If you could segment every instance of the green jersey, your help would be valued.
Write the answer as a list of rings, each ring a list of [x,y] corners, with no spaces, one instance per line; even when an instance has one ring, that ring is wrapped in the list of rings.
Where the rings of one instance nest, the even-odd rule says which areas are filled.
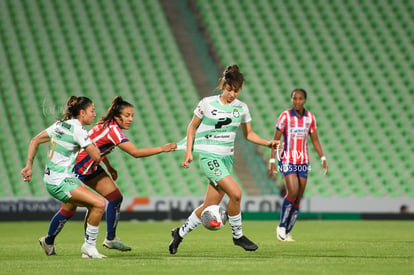
[[[211,153],[225,156],[234,154],[234,143],[237,129],[238,129],[241,123],[247,123],[251,121],[250,113],[247,105],[236,98],[231,104],[223,104],[219,95],[204,98],[201,100],[194,111],[194,115],[203,120],[197,130],[194,142],[193,149],[195,152],[206,153]],[[179,147],[178,149],[186,149],[181,147],[186,145],[184,140],[178,143]]]
[[[64,121],[58,121],[45,130],[50,138],[50,142],[44,178],[44,181],[49,184],[58,185],[67,177],[74,177],[73,171],[77,156],[81,148],[84,148],[92,143],[85,128],[84,129],[79,120],[75,119]]]

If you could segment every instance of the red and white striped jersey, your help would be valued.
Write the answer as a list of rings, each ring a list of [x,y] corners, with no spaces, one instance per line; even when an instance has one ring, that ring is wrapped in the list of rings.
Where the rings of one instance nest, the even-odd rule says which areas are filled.
[[[98,163],[95,163],[84,149],[81,150],[77,158],[74,170],[76,174],[83,175],[87,175],[91,174],[96,171],[99,163],[103,160],[104,156],[111,152],[121,143],[129,141],[116,121],[112,120],[108,125],[100,124],[95,125],[88,133],[91,139],[98,147],[100,151],[101,158]]]
[[[293,164],[302,164],[309,163],[309,159],[307,139],[310,133],[315,132],[317,127],[315,117],[311,112],[304,110],[304,114],[299,117],[296,113],[293,108],[281,113],[275,126],[276,130],[282,131],[283,135],[283,145],[278,157],[279,161],[287,162]]]

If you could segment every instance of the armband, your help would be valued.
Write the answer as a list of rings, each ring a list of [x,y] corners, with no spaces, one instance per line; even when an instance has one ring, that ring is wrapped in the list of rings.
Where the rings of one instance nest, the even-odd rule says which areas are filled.
[[[326,161],[326,157],[324,156],[323,156],[319,159],[321,159],[321,162]]]

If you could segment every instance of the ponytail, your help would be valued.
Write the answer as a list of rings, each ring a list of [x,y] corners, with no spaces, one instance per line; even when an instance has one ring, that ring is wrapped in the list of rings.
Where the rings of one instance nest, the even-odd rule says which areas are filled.
[[[112,103],[105,116],[102,117],[97,123],[97,124],[101,124],[108,125],[111,121],[115,119],[115,117],[120,117],[122,110],[126,107],[133,107],[133,105],[132,104],[128,102],[123,100],[121,96],[117,96],[113,99]]]
[[[82,96],[76,97],[78,96],[70,96],[67,100],[65,105],[65,109],[60,120],[61,121],[65,121],[76,117],[79,116],[81,110],[85,110],[93,103],[92,100],[86,97]]]

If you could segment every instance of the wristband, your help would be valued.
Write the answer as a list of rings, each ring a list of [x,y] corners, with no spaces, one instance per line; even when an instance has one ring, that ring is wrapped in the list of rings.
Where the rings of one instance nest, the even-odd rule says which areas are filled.
[[[269,164],[274,163],[275,163],[275,158],[270,158],[269,160]]]
[[[322,162],[325,161],[326,161],[326,157],[324,156],[323,156],[320,158]]]

